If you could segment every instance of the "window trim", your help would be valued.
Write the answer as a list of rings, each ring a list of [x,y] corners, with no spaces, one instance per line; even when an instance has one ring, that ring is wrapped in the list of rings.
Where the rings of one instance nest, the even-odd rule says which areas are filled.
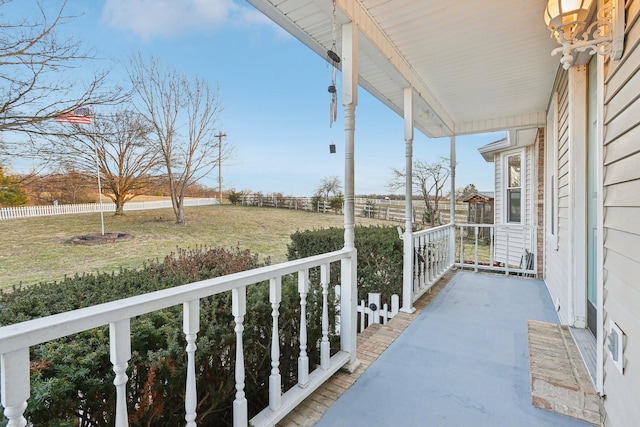
[[[526,224],[526,212],[525,207],[527,178],[526,173],[526,151],[523,147],[515,150],[511,150],[507,152],[502,153],[501,157],[502,167],[502,175],[501,194],[503,199],[501,204],[503,212],[502,215],[503,223],[508,224]],[[518,188],[516,187],[509,187],[508,178],[509,180],[509,170],[508,159],[516,155],[520,156],[521,167],[520,174],[520,221],[509,221],[509,211],[508,213],[509,202],[507,198],[510,188]]]
[[[559,225],[559,196],[558,192],[559,188],[558,177],[558,146],[559,142],[558,133],[558,128],[559,114],[558,110],[559,96],[558,92],[554,92],[549,108],[547,116],[547,120],[545,144],[547,152],[548,168],[547,172],[548,176],[547,187],[549,191],[547,192],[548,196],[547,213],[548,226],[546,227],[552,248],[558,251],[559,243],[558,235]]]

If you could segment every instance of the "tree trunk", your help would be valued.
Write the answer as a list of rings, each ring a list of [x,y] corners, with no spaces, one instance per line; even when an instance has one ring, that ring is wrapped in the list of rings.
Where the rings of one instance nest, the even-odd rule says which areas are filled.
[[[182,204],[181,203],[176,214],[176,224],[178,224],[182,225],[186,223],[184,208]]]
[[[124,214],[123,210],[124,206],[124,198],[125,196],[120,194],[116,194],[114,202],[115,206],[115,216],[123,216]]]

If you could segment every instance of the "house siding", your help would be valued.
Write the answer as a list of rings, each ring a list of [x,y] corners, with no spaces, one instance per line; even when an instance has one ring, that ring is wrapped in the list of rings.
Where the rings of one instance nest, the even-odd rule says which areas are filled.
[[[552,168],[555,163],[557,164],[557,171],[548,170],[547,175],[555,174],[557,182],[557,242],[553,239],[545,238],[544,278],[562,323],[567,323],[568,317],[568,287],[567,287],[569,248],[569,181],[568,102],[568,73],[563,69],[559,69],[554,86],[553,93],[558,93],[557,112],[558,119],[557,128],[557,143],[553,145],[552,141],[547,141],[548,150],[547,167]],[[548,187],[551,183],[547,180],[547,188],[545,192],[547,199],[546,206],[549,210],[552,204],[548,199],[553,193]],[[556,213],[547,213],[546,218]],[[557,163],[553,161],[554,155],[557,159]],[[554,126],[550,122],[549,126]]]
[[[534,164],[536,169],[535,186],[535,190],[534,213],[537,227],[536,232],[536,243],[537,273],[540,278],[544,270],[544,250],[543,246],[544,240],[544,193],[545,171],[545,162],[546,146],[545,133],[543,128],[539,128],[536,143],[534,148],[535,158],[536,159]]]
[[[605,346],[604,371],[604,391],[606,395],[604,406],[606,413],[605,426],[617,427],[637,424],[640,419],[640,406],[637,401],[640,393],[640,301],[640,221],[640,144],[640,48],[640,0],[627,2],[627,26],[624,57],[621,61],[607,63],[605,67],[604,150],[604,270],[604,324],[607,331],[610,320],[616,322],[625,334],[626,340],[624,348],[625,364],[624,375],[618,371],[611,360]]]
[[[503,206],[502,183],[502,159],[499,153],[494,155],[494,159],[495,171],[494,175],[495,179],[494,212],[494,223],[499,224],[503,223]]]
[[[523,198],[522,224],[532,226],[537,225],[537,219],[535,215],[535,206],[537,190],[535,164],[537,155],[536,150],[537,144],[520,148],[505,150],[494,155],[495,173],[495,208],[494,223],[499,224],[507,224],[503,184],[505,180],[504,157],[511,154],[521,153],[523,157],[522,174],[522,190]],[[505,263],[508,254],[509,265],[519,267],[523,254],[523,248],[530,248],[533,252],[537,252],[534,243],[535,235],[530,230],[514,227],[509,230],[509,244],[507,249],[507,232],[503,229],[496,230],[495,239],[495,261]]]

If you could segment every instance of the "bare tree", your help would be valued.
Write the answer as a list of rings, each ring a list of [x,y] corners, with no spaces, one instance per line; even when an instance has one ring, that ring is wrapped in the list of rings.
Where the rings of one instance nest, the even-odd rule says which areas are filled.
[[[73,169],[85,174],[94,174],[99,169],[103,188],[109,191],[105,194],[114,202],[116,208],[115,215],[122,215],[125,203],[135,197],[137,192],[145,188],[149,182],[151,173],[157,169],[160,164],[160,157],[156,146],[150,138],[153,129],[143,116],[130,110],[121,110],[108,115],[94,117],[91,126],[70,125],[74,130],[67,135],[59,135],[50,139],[50,145],[41,151],[67,169]]]
[[[443,189],[450,175],[449,159],[443,157],[439,162],[433,163],[428,163],[418,160],[414,161],[412,179],[413,189],[421,194],[424,199],[425,206],[424,213],[424,222],[428,221],[431,226],[435,226],[436,220],[439,216],[439,204],[443,196]],[[405,186],[406,171],[402,170],[392,169],[393,176],[388,186],[391,191],[395,191]]]
[[[184,202],[185,192],[190,185],[200,180],[218,166],[218,160],[228,158],[231,152],[229,144],[225,144],[225,152],[219,157],[218,139],[214,137],[218,117],[222,109],[217,91],[212,89],[205,80],[197,79],[191,80],[173,69],[162,66],[157,58],[153,56],[145,59],[139,54],[132,58],[129,72],[138,100],[139,110],[151,124],[169,181],[169,189],[177,224],[185,224]]]
[[[478,194],[478,190],[474,184],[469,184],[463,188],[457,188],[455,194],[455,199],[461,201],[466,200],[466,199],[475,195]]]
[[[81,82],[77,74],[68,73],[68,69],[77,68],[95,59],[92,55],[82,50],[79,41],[58,36],[57,30],[75,17],[65,14],[66,1],[62,1],[54,16],[48,16],[41,1],[33,1],[37,8],[37,13],[33,13],[33,9],[25,6],[26,0],[20,0],[19,5],[14,5],[12,0],[0,0],[0,7],[4,10],[13,8],[17,14],[0,14],[0,118],[0,131],[10,131],[25,132],[32,135],[48,134],[53,119],[76,108],[121,101],[123,96],[120,88],[106,89],[106,73],[94,74],[88,82]],[[26,16],[20,18],[13,18],[21,13]],[[7,16],[12,16],[12,22],[8,20]],[[28,15],[23,11],[29,11]]]
[[[325,201],[329,199],[330,195],[332,195],[335,197],[341,195],[341,182],[339,176],[331,176],[322,178],[320,186],[316,190],[316,194],[322,197]]]

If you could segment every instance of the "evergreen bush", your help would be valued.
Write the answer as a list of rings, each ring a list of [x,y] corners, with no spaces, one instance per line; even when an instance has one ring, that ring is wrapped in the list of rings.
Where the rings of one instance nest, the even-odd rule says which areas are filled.
[[[27,288],[15,287],[12,292],[0,294],[0,322],[1,326],[167,288],[204,279],[256,268],[262,265],[249,251],[201,247],[188,250],[178,250],[161,261],[148,262],[141,270],[122,270],[117,274],[77,275],[59,282],[38,284]],[[106,326],[31,347],[32,391],[26,415],[33,426],[109,426],[114,424],[115,390],[113,383],[114,375],[109,358],[109,332]],[[128,403],[131,426],[174,426],[184,424],[184,401],[186,378],[186,343],[182,329],[182,305],[131,319],[132,358],[129,362]],[[232,418],[232,404],[235,397],[235,338],[230,291],[200,300],[200,331],[198,335],[196,357],[199,425],[230,425]],[[244,320],[245,390],[251,417],[268,405],[268,379],[271,369],[270,350],[272,317],[268,282],[247,288],[247,314]],[[284,276],[279,320],[281,348],[280,369],[285,392],[296,383],[299,342],[300,310],[297,277]],[[306,315],[310,321],[308,327],[308,351],[311,368],[319,363],[319,342],[321,335],[322,294],[318,282],[311,282]],[[332,293],[329,317],[333,325],[336,314]],[[337,351],[338,337],[331,334],[333,352]]]
[[[194,282],[263,266],[257,256],[246,250],[201,247],[193,249],[179,249],[160,261],[150,261],[139,270],[122,270],[118,273],[77,275],[58,282],[37,284],[29,287],[15,287],[11,293],[0,293],[0,327],[11,324]],[[115,400],[114,375],[109,358],[109,332],[106,326],[31,347],[31,396],[26,414],[32,426],[113,426]],[[174,426],[184,424],[184,400],[186,377],[186,343],[182,329],[182,306],[177,306],[131,319],[132,358],[129,362],[128,403],[131,426]],[[230,291],[200,300],[200,330],[198,334],[196,355],[199,425],[230,425],[235,394],[235,338]],[[268,379],[271,369],[270,351],[272,316],[268,282],[247,288],[247,314],[244,320],[245,390],[251,417],[268,405]],[[358,252],[358,299],[366,299],[368,292],[380,292],[384,302],[394,293],[400,294],[402,283],[402,243],[393,227],[355,227]],[[280,368],[284,392],[297,383],[297,359],[299,355],[300,300],[297,288],[297,276],[282,277],[282,299],[279,318],[281,351]],[[343,247],[343,228],[295,232],[287,251],[290,260],[338,250]],[[308,352],[312,369],[319,364],[319,343],[321,336],[322,293],[319,283],[319,268],[310,270],[310,290],[307,298]],[[339,338],[334,333],[337,301],[330,285],[329,310],[331,348],[334,353],[339,349]],[[339,284],[339,262],[331,265],[331,285]]]
[[[358,300],[367,300],[367,294],[371,292],[381,293],[382,302],[389,302],[392,294],[401,295],[402,289],[403,257],[403,242],[399,239],[396,227],[386,226],[355,226],[355,245],[358,251],[357,260],[358,292]],[[291,237],[292,242],[288,247],[287,255],[289,260],[297,259],[338,250],[344,246],[344,229],[332,227],[327,229],[310,230],[294,233]],[[333,266],[332,277],[339,279],[339,273],[338,266]]]

